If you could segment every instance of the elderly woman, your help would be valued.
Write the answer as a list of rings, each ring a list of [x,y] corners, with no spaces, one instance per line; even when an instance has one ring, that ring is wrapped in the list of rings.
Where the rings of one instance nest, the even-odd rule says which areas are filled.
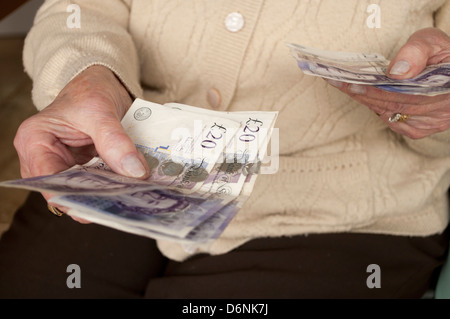
[[[13,225],[0,244],[0,295],[12,297],[38,296],[133,297],[315,298],[336,297],[421,297],[433,284],[436,273],[443,262],[448,244],[447,229],[449,213],[447,192],[450,184],[450,94],[431,97],[387,92],[373,87],[322,80],[301,74],[284,44],[291,42],[330,51],[379,52],[392,60],[386,74],[394,79],[407,79],[416,76],[428,65],[450,61],[450,0],[343,1],[271,0],[211,1],[141,0],[79,1],[47,0],[40,9],[25,43],[24,58],[25,69],[34,81],[33,100],[40,112],[20,125],[15,141],[23,177],[55,173],[74,165],[81,154],[88,158],[97,152],[116,173],[143,179],[150,173],[147,164],[119,123],[136,96],[156,103],[176,102],[223,111],[278,111],[279,145],[279,168],[276,174],[259,176],[252,195],[222,235],[207,250],[191,251],[170,242],[152,240],[75,222],[65,216],[57,220],[46,211],[46,203],[34,193],[17,214]],[[83,281],[82,289],[67,289],[63,272],[70,263],[80,264]],[[379,266],[381,286],[367,284],[373,264]],[[379,29],[369,23],[372,14],[367,9],[379,4]],[[395,114],[402,114],[398,121],[390,121]]]

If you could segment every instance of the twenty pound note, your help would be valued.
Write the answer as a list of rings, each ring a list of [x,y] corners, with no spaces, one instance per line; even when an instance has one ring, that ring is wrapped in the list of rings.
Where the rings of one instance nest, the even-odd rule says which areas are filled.
[[[137,99],[133,104],[123,119],[122,124],[125,130],[145,157],[149,165],[151,172],[149,182],[160,185],[194,191],[198,189],[209,174],[217,161],[221,157],[228,140],[233,138],[240,126],[240,122],[230,119],[199,112],[195,113]]]
[[[297,60],[298,66],[305,74],[350,83],[369,85],[388,91],[406,94],[432,96],[450,93],[450,63],[442,63],[428,66],[418,75],[412,79],[398,80],[389,78],[386,74],[390,61],[380,54],[376,53],[369,54],[348,52],[330,52],[307,47],[296,44],[288,43],[292,56]]]
[[[24,188],[30,190],[56,194],[50,199],[50,204],[68,207],[68,215],[80,217],[95,223],[144,236],[178,242],[183,245],[197,245],[210,243],[222,233],[251,193],[257,174],[257,164],[264,155],[277,116],[277,112],[219,112],[173,103],[162,105],[136,99],[122,121],[123,127],[146,159],[151,171],[149,179],[143,180],[118,175],[98,156],[83,165],[77,165],[57,174],[0,182],[0,186]]]

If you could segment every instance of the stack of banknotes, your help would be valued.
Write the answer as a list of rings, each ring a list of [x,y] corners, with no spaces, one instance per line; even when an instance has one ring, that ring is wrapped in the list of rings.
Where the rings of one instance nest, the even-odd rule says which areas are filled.
[[[433,96],[437,95],[450,93],[450,63],[444,63],[427,66],[420,74],[413,78],[405,80],[398,80],[392,79],[386,76],[386,72],[389,65],[390,61],[380,54],[374,53],[368,54],[362,53],[340,52],[330,52],[307,47],[292,43],[288,43],[287,45],[301,70],[306,74],[344,82],[374,86],[387,91],[415,95]]]
[[[0,186],[23,188],[35,191],[57,194],[51,199],[51,204],[69,208],[68,214],[99,224],[132,233],[157,239],[165,239],[187,244],[209,244],[222,233],[250,195],[264,159],[278,113],[274,112],[222,112],[173,103],[163,105],[136,99],[123,119],[122,124],[128,134],[145,157],[151,171],[149,178],[144,181],[115,174],[99,156],[83,165],[77,165],[58,174],[1,182]]]

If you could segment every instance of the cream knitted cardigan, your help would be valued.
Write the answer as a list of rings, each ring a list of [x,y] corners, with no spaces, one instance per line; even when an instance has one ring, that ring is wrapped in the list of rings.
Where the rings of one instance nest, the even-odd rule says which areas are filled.
[[[284,43],[291,42],[332,51],[379,52],[391,59],[414,31],[435,25],[450,34],[450,0],[440,0],[244,0],[128,0],[81,0],[77,1],[47,0],[37,14],[34,25],[26,40],[24,51],[25,70],[34,80],[33,100],[38,109],[46,107],[73,77],[92,64],[105,65],[115,72],[134,96],[159,103],[177,102],[219,110],[279,110],[278,118],[280,159],[277,174],[259,176],[253,194],[219,239],[209,247],[197,250],[215,254],[224,253],[253,238],[329,232],[358,232],[423,236],[441,232],[448,223],[449,208],[446,193],[450,183],[450,130],[419,140],[412,140],[394,133],[371,111],[318,78],[302,75]],[[176,260],[182,260],[192,254],[176,244],[160,241],[158,245],[164,254]],[[232,11],[242,14],[244,25],[238,32],[229,32],[224,21]],[[370,28],[367,21],[372,13],[367,11],[369,4],[380,4],[381,28]],[[80,4],[80,28],[69,28],[71,19],[76,19],[70,3]]]

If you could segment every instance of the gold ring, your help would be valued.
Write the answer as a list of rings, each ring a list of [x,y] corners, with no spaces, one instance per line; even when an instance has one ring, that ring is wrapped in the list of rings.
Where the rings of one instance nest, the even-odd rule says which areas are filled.
[[[60,210],[57,208],[53,206],[48,204],[48,210],[55,215],[59,217],[63,215],[64,213]]]
[[[406,122],[410,117],[411,116],[399,113],[395,113],[394,115],[389,118],[389,122],[393,123],[398,122]]]

